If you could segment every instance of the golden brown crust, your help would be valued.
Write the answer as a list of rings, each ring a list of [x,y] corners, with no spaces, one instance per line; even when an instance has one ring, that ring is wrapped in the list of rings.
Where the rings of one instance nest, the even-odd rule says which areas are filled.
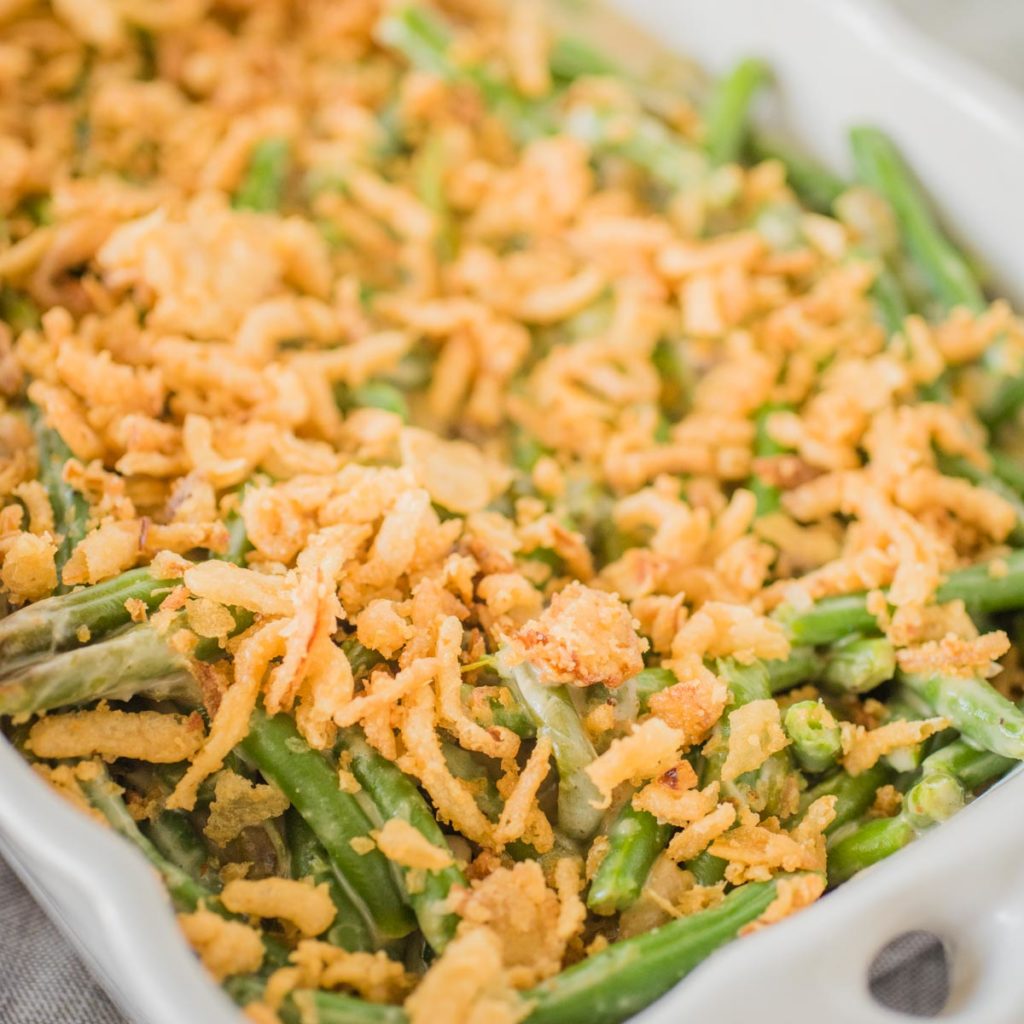
[[[526,623],[514,636],[513,645],[520,656],[535,666],[545,679],[584,687],[601,683],[614,689],[643,668],[642,656],[647,644],[637,636],[629,610],[616,596],[574,582],[554,596],[549,606],[538,618]]]

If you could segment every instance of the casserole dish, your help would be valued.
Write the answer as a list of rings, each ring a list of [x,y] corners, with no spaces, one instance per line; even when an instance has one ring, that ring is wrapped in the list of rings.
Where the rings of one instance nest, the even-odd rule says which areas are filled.
[[[763,10],[751,3],[723,3],[711,11],[695,4],[674,5],[671,12],[652,2],[622,5],[666,40],[714,66],[738,53],[756,49],[780,68],[780,79],[797,135],[814,140],[823,157],[830,157],[845,124],[864,118],[880,121],[900,138],[917,165],[942,171],[926,177],[933,192],[947,200],[961,190],[964,200],[953,208],[953,222],[992,256],[1007,278],[1017,276],[1011,239],[1017,234],[1011,197],[1001,204],[999,220],[991,216],[992,204],[1021,156],[1015,102],[968,69],[960,69],[882,15],[860,8],[791,2]],[[62,913],[66,926],[83,941],[124,1006],[136,1020],[229,1019],[230,1010],[187,965],[187,956],[169,929],[143,870],[83,822],[66,823],[67,814],[37,792],[26,769],[13,767],[4,773],[2,818],[6,841],[34,884]],[[719,981],[683,989],[650,1012],[650,1019],[669,1018],[709,992],[719,1019],[740,1019],[750,1011],[726,1009],[719,999],[729,989]],[[957,828],[958,836],[986,836],[985,854],[1012,857],[1016,839],[1003,829],[993,804],[1010,798],[999,795],[984,804],[985,818],[997,823],[998,833],[989,842],[977,810],[974,829]],[[846,905],[852,910],[868,908],[875,928],[894,920],[875,911],[868,881]],[[747,981],[754,977],[757,949],[768,949],[763,938],[728,955],[748,957],[739,968]],[[1020,1000],[1008,989],[984,1020],[1007,1020]],[[947,860],[926,853],[940,842],[937,838],[913,853],[913,863],[956,864],[949,839]],[[852,934],[824,911],[814,915],[815,927],[831,936]],[[987,877],[997,893],[1004,874],[994,859]],[[801,950],[790,946],[785,954],[805,970],[810,964]],[[791,1003],[792,984],[774,970],[773,977]],[[803,929],[818,949],[828,950],[832,944]],[[887,914],[899,916],[900,902],[887,900]],[[861,957],[843,957],[846,966],[860,966]],[[865,928],[856,933],[865,942],[875,932]],[[117,895],[103,877],[119,882]],[[900,891],[923,892],[904,883]],[[969,176],[970,189],[957,185]],[[897,95],[903,108],[892,107]],[[814,1002],[808,993],[808,1015]]]

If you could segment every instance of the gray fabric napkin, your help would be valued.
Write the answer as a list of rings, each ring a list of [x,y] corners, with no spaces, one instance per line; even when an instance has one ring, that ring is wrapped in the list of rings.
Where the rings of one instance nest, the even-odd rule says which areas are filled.
[[[43,913],[10,868],[0,859],[0,1021],[4,1024],[127,1024],[114,1007],[61,934]]]

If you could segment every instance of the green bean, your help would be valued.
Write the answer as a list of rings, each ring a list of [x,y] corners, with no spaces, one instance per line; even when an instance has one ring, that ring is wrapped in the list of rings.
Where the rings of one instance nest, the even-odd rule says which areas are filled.
[[[782,163],[786,170],[787,182],[805,206],[820,213],[831,213],[834,202],[845,190],[847,186],[843,180],[796,148],[774,137],[754,132],[751,138],[752,151],[757,160],[773,159]]]
[[[504,802],[498,790],[495,780],[495,773],[489,760],[450,742],[442,742],[442,751],[448,769],[454,777],[468,783],[476,802],[483,812],[493,822],[497,822],[504,808]]]
[[[40,310],[30,297],[22,292],[0,284],[0,320],[9,325],[16,335],[26,330],[39,328],[40,323]],[[0,229],[0,238],[4,237],[1,227]]]
[[[799,610],[785,605],[775,613],[775,618],[785,626],[791,642],[818,646],[841,640],[855,634],[878,632],[878,622],[875,616],[866,609],[866,594],[858,593],[821,599],[809,608]]]
[[[844,770],[838,770],[802,794],[800,805],[801,814],[816,800],[821,797],[832,796],[836,798],[834,819],[826,829],[826,834],[831,835],[844,826],[862,817],[874,801],[878,789],[889,781],[892,773],[884,764],[880,763],[856,776],[852,776]]]
[[[148,569],[136,569],[95,585],[33,603],[0,620],[0,676],[13,676],[30,664],[108,636],[132,620],[125,603],[130,600],[139,600],[150,610],[156,608],[174,586],[173,582],[154,579]]]
[[[791,689],[800,684],[816,678],[823,667],[824,659],[812,646],[792,646],[787,658],[768,660],[761,663],[767,672],[770,692],[775,694]]]
[[[293,808],[286,813],[286,832],[293,874],[298,879],[311,878],[315,884],[327,884],[336,912],[336,918],[324,936],[326,941],[349,951],[369,951],[375,949],[375,937],[369,928],[361,910],[352,899],[320,841],[302,816]]]
[[[991,492],[1004,500],[1012,507],[1017,520],[1007,539],[1010,543],[1017,545],[1024,543],[1024,498],[996,472],[990,472],[980,468],[962,456],[955,456],[939,453],[937,461],[942,473],[968,480],[977,486]]]
[[[414,186],[417,197],[434,213],[438,227],[435,247],[441,261],[447,261],[453,258],[458,248],[457,226],[452,214],[445,190],[445,178],[448,162],[448,156],[443,137],[433,133],[423,144],[413,165]],[[390,408],[408,421],[408,407],[401,393],[396,391],[396,395],[400,398],[404,413],[397,408]]]
[[[509,443],[511,463],[521,472],[526,475],[530,474],[541,457],[549,453],[549,449],[546,448],[529,433],[518,425],[511,430]]]
[[[848,188],[844,181],[816,163],[781,146],[759,142],[755,136],[754,151],[758,159],[779,159],[786,166],[789,183],[804,204],[822,213],[831,214],[835,207],[835,215],[842,221],[843,213],[839,201]],[[905,320],[911,311],[904,289],[899,279],[889,266],[885,255],[876,244],[860,245],[851,254],[857,259],[868,259],[878,264],[871,291],[877,318],[890,338],[903,330]]]
[[[714,92],[705,117],[705,148],[712,162],[719,165],[738,161],[742,154],[749,130],[749,109],[756,93],[771,80],[771,73],[764,61],[748,58],[739,63],[729,75],[719,81]]]
[[[455,778],[468,782],[478,805],[487,817],[496,822],[505,806],[495,783],[495,774],[490,761],[482,755],[478,755],[453,743],[444,741],[441,745],[447,768]]]
[[[887,200],[896,217],[904,246],[914,266],[921,271],[931,292],[945,311],[960,306],[977,313],[987,306],[983,291],[969,262],[943,233],[927,199],[893,143],[881,132],[872,128],[855,128],[851,133],[851,144],[859,178]],[[888,308],[883,316],[891,335],[901,328],[908,311],[899,281],[886,270],[875,284],[876,301]],[[1016,394],[1018,381],[1004,378],[994,400],[1005,411],[1016,408],[1024,394]],[[921,390],[925,394],[944,401],[948,391],[948,381],[944,378]],[[989,420],[998,419],[1002,413],[996,409],[985,409],[982,414]]]
[[[744,926],[756,920],[776,897],[775,881],[746,884],[729,893],[719,905],[673,921],[644,934],[616,943],[522,994],[531,1008],[523,1024],[619,1024],[652,1003],[715,951],[737,937]],[[292,998],[304,1013],[303,1024],[405,1024],[409,1020],[401,1008],[377,1006],[332,993],[299,992]]]
[[[889,338],[903,331],[906,319],[912,313],[904,290],[899,280],[892,270],[882,261],[872,285],[871,293],[877,316]]]
[[[963,739],[957,739],[927,756],[922,764],[922,771],[926,774],[948,773],[957,778],[968,792],[972,792],[993,779],[1001,776],[1011,769],[1017,762],[1012,758],[978,749]]]
[[[200,637],[192,653],[197,661],[208,663],[220,660],[226,656],[226,648],[218,638],[212,637]],[[254,620],[253,614],[247,609],[233,607],[228,610],[233,616],[235,625],[231,630],[227,637],[233,637],[243,632],[251,626]]]
[[[1012,610],[1024,607],[1024,550],[1016,550],[1005,558],[989,563],[981,563],[952,573],[936,591],[936,600],[941,603],[956,599],[963,600],[973,616]]]
[[[558,804],[558,822],[561,829],[574,839],[586,840],[595,833],[600,824],[604,812],[596,806],[600,801],[600,794],[584,769],[596,759],[596,752],[565,687],[547,685],[540,680],[535,669],[526,662],[510,667],[500,658],[497,667],[513,694],[533,721],[539,735],[550,737],[559,777]]]
[[[925,766],[920,780],[904,794],[902,815],[911,826],[920,831],[947,820],[964,807],[965,799],[964,789],[959,780],[949,773],[930,773]]]
[[[587,898],[587,906],[597,914],[608,915],[627,909],[639,898],[651,868],[658,855],[667,843],[672,830],[670,826],[660,823],[652,814],[633,808],[631,800],[626,800],[607,833],[608,849],[591,883]]]
[[[114,784],[104,767],[97,762],[88,766],[96,774],[78,779],[80,787],[91,805],[100,812],[114,830],[131,842],[160,874],[176,907],[181,910],[194,910],[201,905],[228,917],[213,891],[163,855],[153,842],[144,836],[122,800],[119,787]]]
[[[281,209],[291,165],[291,146],[286,138],[269,138],[260,142],[254,147],[249,160],[249,165],[244,177],[235,193],[233,203],[236,208],[253,210],[259,212],[273,212]]]
[[[1024,461],[1001,451],[996,450],[990,452],[992,460],[992,469],[994,474],[1007,485],[1019,496],[1024,496]]]
[[[769,697],[772,693],[787,689],[809,678],[820,663],[817,654],[811,648],[792,648],[789,659],[759,662],[745,668],[730,661],[719,662],[717,668],[729,681],[731,697],[730,709],[753,700]],[[631,679],[635,685],[641,712],[648,712],[650,699],[654,694],[675,684],[680,680],[669,668],[646,668]],[[724,761],[725,751],[724,746],[715,760],[716,768],[709,769],[708,782],[720,768],[719,761]],[[726,734],[722,744],[728,743]]]
[[[486,67],[458,63],[450,53],[455,34],[445,20],[426,8],[411,4],[406,6],[394,8],[377,23],[377,39],[383,45],[401,54],[413,66],[449,81],[463,82],[476,88],[487,106],[502,118],[516,137],[524,142],[543,134],[549,134],[554,126],[543,104],[526,100]]]
[[[915,262],[925,274],[934,293],[947,309],[961,305],[977,313],[987,306],[982,290],[968,263],[941,231],[930,207],[908,167],[891,141],[879,130],[868,127],[857,127],[850,132],[850,141],[859,178],[884,197],[890,204],[899,223],[905,244]]]
[[[791,409],[791,406],[781,403],[766,403],[755,413],[755,437],[754,450],[757,457],[766,457],[782,454],[788,450],[785,446],[777,443],[768,430],[768,423],[772,415],[777,412]],[[757,500],[757,516],[763,516],[779,510],[781,503],[781,493],[778,487],[767,482],[756,474],[751,479],[749,485]]]
[[[374,378],[354,388],[339,385],[335,390],[335,400],[341,410],[346,412],[352,409],[367,408],[381,409],[396,414],[405,422],[409,422],[410,414],[408,403],[402,391],[389,381]]]
[[[727,863],[724,859],[717,857],[705,850],[692,860],[686,863],[686,868],[692,873],[697,884],[707,886],[718,884],[724,880]]]
[[[660,380],[659,406],[669,422],[676,422],[684,416],[692,405],[692,397],[694,385],[694,372],[686,357],[684,342],[674,339],[662,339],[655,347],[651,359]]]
[[[821,701],[806,700],[793,703],[786,711],[783,717],[784,729],[792,744],[792,750],[798,764],[805,772],[821,773],[835,766],[842,751],[840,728]]]
[[[464,702],[483,726],[497,725],[510,730],[522,738],[530,739],[536,737],[536,728],[532,719],[506,688],[501,689],[508,697],[510,702],[506,703],[498,693],[488,694],[483,702],[477,701],[475,693],[477,687],[464,683],[461,690]],[[481,702],[486,707],[480,708]]]
[[[456,69],[447,54],[452,41],[451,31],[443,20],[425,9],[414,5],[394,9],[380,24],[378,30],[379,41],[403,54],[413,66],[443,78],[455,77]]]
[[[123,701],[143,694],[155,700],[179,700],[192,706],[201,704],[198,684],[189,670],[186,659],[169,648],[164,639],[147,625],[131,629],[102,643],[60,653],[48,659],[32,662],[10,676],[0,678],[0,715],[28,714],[102,699]]]
[[[443,742],[442,749],[448,769],[455,778],[469,783],[475,800],[481,810],[490,821],[497,823],[504,808],[504,801],[499,794],[495,780],[484,758],[454,744]],[[539,855],[533,847],[521,840],[515,840],[504,849],[513,860],[537,859]],[[556,844],[559,838],[556,834]]]
[[[581,77],[595,77],[619,74],[621,70],[606,55],[579,38],[563,36],[554,41],[549,56],[549,64],[553,76],[560,79],[571,81]]]
[[[429,843],[451,859],[449,866],[437,870],[417,871],[420,884],[412,885],[412,869],[402,869],[407,882],[407,898],[416,915],[421,931],[433,950],[440,953],[454,936],[459,918],[447,908],[447,899],[453,887],[467,887],[468,883],[461,869],[456,865],[448,842],[438,826],[433,813],[415,785],[401,770],[381,756],[360,738],[353,734],[345,737],[345,746],[351,757],[352,771],[384,821],[396,819],[405,821],[418,831]]]
[[[619,83],[627,84],[645,110],[657,116],[662,116],[667,107],[672,108],[678,101],[678,85],[665,83],[651,83],[641,74],[636,74],[587,42],[575,37],[558,37],[550,48],[549,67],[556,86],[571,83],[582,77],[615,77]]]
[[[286,996],[276,1012],[282,1024],[408,1024],[409,1018],[401,1007],[386,1004],[372,1003],[337,992],[328,992],[310,989],[297,989]],[[223,986],[233,1001],[242,1008],[265,999],[267,981],[259,975],[235,975],[224,980]]]
[[[209,851],[188,815],[180,811],[162,810],[141,826],[143,833],[166,859],[194,879],[203,879],[206,885],[213,889],[219,888],[215,876],[209,869]]]
[[[785,197],[775,200],[761,205],[750,220],[750,225],[773,249],[792,252],[806,246],[808,242],[802,221],[806,213],[800,205]]]
[[[268,716],[262,709],[253,712],[248,734],[241,744],[242,751],[253,760],[263,775],[282,790],[322,843],[351,899],[363,911],[366,922],[373,930],[376,946],[384,939],[401,937],[409,933],[414,924],[387,859],[376,848],[361,854],[352,847],[352,840],[368,839],[374,824],[354,796],[340,790],[336,773],[321,754],[309,748],[290,717],[283,715]]]
[[[1024,550],[1016,550],[1004,559],[997,560],[998,570],[982,563],[953,572],[937,589],[936,600],[941,603],[957,599],[963,600],[972,614],[1006,611],[1024,607]],[[786,628],[791,641],[801,644],[821,645],[843,639],[855,633],[869,634],[878,631],[878,619],[866,608],[866,595],[859,593],[821,599],[808,609],[800,610],[783,607],[775,616]]]
[[[835,842],[828,853],[828,871],[830,884],[837,884],[904,847],[924,831],[945,820],[962,807],[966,791],[971,791],[1005,773],[1015,763],[1012,759],[976,749],[964,740],[957,740],[924,759],[919,780],[905,795],[901,812],[894,817],[868,822]]]
[[[742,928],[756,919],[775,898],[776,882],[746,884],[730,892],[718,906],[675,920],[642,935],[616,943],[523,994],[534,1005],[526,1024],[619,1024],[654,1001],[720,947],[735,938]]]
[[[895,650],[891,642],[884,638],[869,638],[851,637],[831,645],[827,653],[821,679],[826,688],[834,692],[860,694],[868,692],[894,676],[896,668]]]
[[[262,1001],[265,995],[266,979],[258,974],[237,974],[227,978],[222,982],[222,986],[226,993],[239,1007],[243,1008],[254,1002]]]
[[[712,736],[704,750],[706,759],[700,781],[702,786],[722,780],[722,768],[729,753],[729,715],[738,708],[755,700],[761,700],[769,696],[768,674],[758,662],[750,666],[730,672],[726,680],[729,687],[729,700],[713,732]]]
[[[915,829],[900,815],[890,818],[877,819],[868,822],[835,843],[828,853],[828,877],[830,885],[837,885],[862,870],[889,856],[908,845],[916,836]]]
[[[1024,759],[1024,713],[982,679],[969,676],[950,676],[939,673],[929,674],[902,674],[900,678],[910,690],[924,699],[936,714],[947,718],[962,735],[976,745],[993,753],[1019,760]]]
[[[650,698],[656,693],[676,684],[679,680],[671,669],[656,667],[651,667],[644,669],[630,680],[635,686],[641,710],[648,710]]]
[[[285,1024],[408,1024],[408,1016],[401,1007],[385,1004],[371,1003],[338,993],[309,990],[299,990],[294,992],[283,1008],[282,1019]]]
[[[39,479],[46,491],[53,513],[55,529],[61,539],[54,557],[59,580],[63,569],[77,544],[87,534],[91,508],[85,497],[64,479],[64,468],[73,454],[58,432],[47,425],[41,412],[33,408],[30,419],[36,443]],[[67,588],[62,583],[58,588],[58,593],[64,593]]]
[[[355,637],[349,637],[341,642],[341,646],[348,660],[354,676],[359,679],[367,676],[376,668],[386,664],[386,659],[378,652],[361,644]]]
[[[848,188],[847,183],[817,162],[775,140],[767,140],[754,133],[752,150],[758,160],[777,159],[786,167],[788,182],[804,205],[820,213],[831,214],[838,199]],[[862,252],[855,251],[854,255],[878,261],[878,268],[871,291],[877,317],[890,337],[901,331],[911,310],[904,290],[900,281],[887,264],[883,254],[869,250]]]
[[[715,666],[717,674],[726,681],[729,689],[729,701],[723,714],[714,728],[711,739],[704,748],[705,760],[701,780],[703,786],[721,780],[721,772],[728,754],[731,713],[747,703],[771,698],[768,673],[764,665],[758,662],[742,665],[729,659],[720,659]],[[729,795],[740,795],[741,788],[757,791],[764,801],[765,813],[771,814],[783,812],[790,781],[793,775],[791,757],[785,749],[769,756],[760,768],[723,784],[723,792]]]
[[[592,148],[598,154],[615,156],[635,165],[653,180],[674,192],[696,185],[707,173],[707,161],[705,155],[675,134],[660,119],[644,114],[631,117],[626,125],[620,111],[580,105],[572,110],[565,124],[565,130]]]
[[[1024,402],[1024,375],[1017,373],[1000,378],[994,394],[984,405],[980,410],[981,417],[992,430],[1017,413]]]
[[[607,487],[590,480],[570,477],[562,500],[567,514],[567,525],[581,533],[592,551],[597,565],[604,566],[618,559],[631,544],[631,538],[615,527],[613,511],[615,499]]]
[[[227,561],[237,565],[245,565],[247,553],[252,550],[252,545],[247,536],[244,518],[240,509],[234,511],[227,517],[226,524],[228,535],[228,544],[226,550],[218,556],[220,560]],[[240,497],[244,497],[244,488]]]
[[[368,836],[372,824],[354,797],[339,790],[336,776],[322,756],[308,748],[289,717],[279,715],[271,719],[259,710],[253,716],[249,733],[241,748],[256,763],[262,773],[286,793],[320,838],[334,863],[353,891],[361,896],[368,922],[376,926],[383,937],[406,935],[412,924],[387,861],[376,849],[361,856],[350,845],[351,839]],[[173,664],[175,656],[148,627],[140,627],[112,640],[52,660],[39,668],[61,669],[66,659],[87,658],[102,679],[102,666],[108,665],[107,678],[116,678],[117,654],[123,649],[130,654],[152,636],[156,654]],[[138,687],[138,681],[128,674],[121,684]],[[58,678],[49,692],[68,684],[66,679]]]
[[[931,713],[926,704],[902,686],[885,700],[886,722],[895,721],[916,721],[928,717]],[[883,760],[895,771],[904,773],[918,770],[925,757],[926,740],[911,746],[898,748],[884,756]]]
[[[799,776],[795,769],[792,756],[787,748],[771,755],[756,772],[750,773],[746,782],[742,776],[737,782],[750,787],[751,795],[763,803],[763,813],[767,815],[782,815],[790,808],[792,800],[799,791]],[[724,788],[733,790],[737,783],[733,781]]]

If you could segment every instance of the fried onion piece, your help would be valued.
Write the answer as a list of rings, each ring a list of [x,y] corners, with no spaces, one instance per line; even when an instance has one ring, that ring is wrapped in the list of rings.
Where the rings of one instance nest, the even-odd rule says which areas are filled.
[[[221,981],[232,975],[252,973],[258,970],[263,963],[264,949],[260,933],[254,928],[240,922],[228,920],[204,908],[191,913],[178,915],[178,922],[188,940],[200,957],[204,965],[217,980]]]
[[[246,828],[283,814],[289,805],[288,799],[274,786],[267,784],[256,784],[233,771],[224,771],[217,778],[209,816],[204,828],[204,834],[215,844],[222,847],[228,844]]]
[[[639,781],[652,778],[667,771],[678,762],[684,735],[680,730],[673,729],[657,718],[650,718],[634,727],[630,735],[613,741],[607,750],[586,767],[586,772],[601,794],[603,807],[610,806],[613,791],[619,784],[630,780]]]
[[[102,706],[96,709],[51,715],[34,722],[26,742],[26,748],[38,757],[46,759],[88,758],[97,755],[104,759],[131,758],[157,763],[176,763],[192,757],[203,743],[204,729],[201,717],[197,713],[189,716],[153,711],[126,712]]]
[[[205,744],[194,757],[186,772],[167,801],[167,808],[189,810],[194,807],[199,785],[222,766],[225,758],[247,734],[249,723],[265,676],[272,660],[283,655],[285,647],[285,621],[275,620],[265,624],[240,644],[234,660],[234,678],[222,697]]]
[[[513,645],[522,658],[530,662],[549,679],[584,687],[600,683],[615,688],[644,668],[642,657],[648,642],[639,637],[629,610],[616,596],[574,582],[554,596],[546,612],[526,624],[515,634]]]
[[[480,927],[459,936],[449,944],[442,955],[430,968],[418,987],[404,1004],[412,1024],[434,1024],[438,1021],[464,1021],[468,1024],[517,1024],[529,1014],[529,1003],[521,999],[509,983],[502,956],[503,948],[501,940],[490,928]]]
[[[270,877],[256,880],[235,879],[227,883],[220,895],[226,909],[236,913],[263,918],[279,918],[293,924],[304,937],[312,937],[323,933],[337,916],[327,883],[316,885],[310,882],[284,878]]]

